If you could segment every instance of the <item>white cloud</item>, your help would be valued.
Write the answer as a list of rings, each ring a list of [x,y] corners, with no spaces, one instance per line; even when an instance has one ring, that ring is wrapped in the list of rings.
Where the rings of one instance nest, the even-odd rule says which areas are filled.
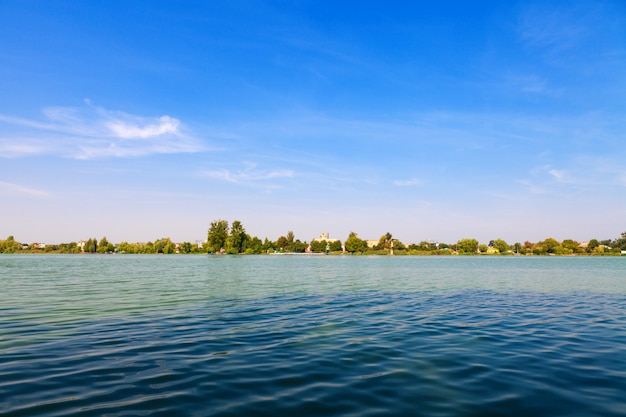
[[[139,138],[143,139],[168,134],[176,134],[181,121],[168,116],[163,116],[158,119],[158,123],[154,124],[147,124],[143,126],[139,126],[122,120],[118,120],[108,123],[107,125],[112,132],[120,138],[129,139]]]
[[[197,139],[184,131],[182,123],[176,118],[166,115],[158,117],[142,117],[118,111],[112,111],[93,105],[86,99],[86,106],[78,108],[58,107],[51,107],[43,109],[44,120],[35,120],[4,115],[0,115],[0,121],[14,127],[14,132],[0,136],[0,157],[15,157],[36,154],[50,154],[79,159],[87,159],[103,157],[134,157],[157,154],[200,152],[205,149]]]
[[[13,183],[8,182],[0,181],[0,195],[5,194],[17,194],[30,196],[35,197],[47,197],[51,195],[49,193],[42,190],[37,189],[28,187]]]
[[[547,81],[545,78],[532,74],[508,74],[503,77],[504,87],[525,93],[534,94],[552,94],[554,93],[549,86]]]
[[[521,16],[519,29],[522,40],[532,46],[541,47],[560,50],[572,48],[587,32],[587,27],[584,14],[579,10],[574,7],[566,8],[556,8],[544,5],[535,5],[528,8]]]
[[[294,171],[286,169],[276,170],[261,170],[256,168],[256,164],[247,164],[248,166],[243,169],[234,171],[227,169],[205,171],[203,175],[210,178],[221,180],[237,184],[250,184],[274,179],[289,178],[295,177]]]
[[[46,152],[46,148],[43,146],[36,143],[36,141],[32,141],[24,140],[28,143],[17,143],[3,142],[0,137],[0,157],[9,158],[19,157],[23,156],[32,155],[42,154]]]
[[[567,178],[567,172],[563,170],[552,169],[548,170],[548,173],[559,182],[562,182],[560,183],[566,182]]]
[[[413,179],[403,180],[396,180],[392,183],[396,186],[401,187],[409,187],[420,186],[422,185],[422,181],[416,178],[411,178]]]

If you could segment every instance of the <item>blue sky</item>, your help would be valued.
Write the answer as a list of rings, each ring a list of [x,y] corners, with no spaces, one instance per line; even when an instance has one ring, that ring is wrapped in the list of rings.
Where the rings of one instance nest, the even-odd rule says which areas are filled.
[[[21,242],[66,242],[105,236],[112,241],[146,241],[168,236],[177,241],[204,239],[212,219],[240,220],[250,234],[275,239],[293,229],[297,238],[308,241],[324,230],[343,241],[351,230],[371,240],[389,232],[406,243],[430,239],[451,243],[468,236],[479,240],[536,241],[549,237],[580,240],[617,238],[626,228],[626,3],[619,1],[480,1],[402,2],[250,1],[109,1],[105,2],[2,0],[0,10],[0,239],[12,234]]]

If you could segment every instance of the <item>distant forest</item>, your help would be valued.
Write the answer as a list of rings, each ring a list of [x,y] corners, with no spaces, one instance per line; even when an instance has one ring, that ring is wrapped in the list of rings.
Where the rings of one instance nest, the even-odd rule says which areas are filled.
[[[105,236],[99,239],[91,238],[86,241],[54,244],[20,243],[11,236],[4,240],[0,240],[0,253],[110,253],[133,254],[264,254],[287,253],[312,253],[380,255],[621,255],[626,254],[626,231],[614,240],[605,240],[591,239],[586,242],[580,242],[570,239],[559,241],[551,237],[537,242],[516,242],[511,244],[500,238],[484,243],[472,238],[463,238],[454,243],[423,241],[419,243],[404,243],[393,237],[392,233],[386,233],[377,240],[364,240],[352,231],[345,240],[316,238],[308,242],[297,239],[292,231],[274,241],[249,235],[240,221],[236,220],[230,224],[225,220],[216,220],[211,223],[205,242],[173,242],[169,237],[157,239],[153,242],[123,242],[116,244],[109,242]]]

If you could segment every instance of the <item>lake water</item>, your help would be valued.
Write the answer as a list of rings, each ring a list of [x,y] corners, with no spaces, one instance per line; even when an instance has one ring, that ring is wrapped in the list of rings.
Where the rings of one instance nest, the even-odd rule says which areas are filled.
[[[0,416],[495,416],[499,415],[570,416],[626,416],[626,257],[431,257],[107,255],[1,255],[0,268]]]

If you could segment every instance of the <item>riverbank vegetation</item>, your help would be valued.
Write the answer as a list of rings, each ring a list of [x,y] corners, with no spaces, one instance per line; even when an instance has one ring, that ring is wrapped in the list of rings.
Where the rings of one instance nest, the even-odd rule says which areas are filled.
[[[140,242],[130,243],[125,241],[115,244],[108,241],[106,237],[89,239],[85,241],[55,244],[32,243],[28,244],[20,243],[12,236],[0,241],[0,253],[113,253],[136,254],[207,254],[299,254],[312,253],[370,255],[497,255],[501,256],[587,255],[601,256],[626,254],[626,231],[619,238],[605,240],[591,239],[585,242],[580,242],[570,239],[559,241],[551,237],[537,242],[516,242],[511,244],[499,238],[484,243],[472,238],[463,238],[454,243],[447,243],[423,240],[418,243],[404,243],[393,237],[392,233],[386,233],[377,240],[365,240],[360,238],[357,233],[351,232],[343,242],[337,239],[326,239],[324,235],[309,242],[297,239],[291,231],[273,241],[249,235],[240,221],[234,220],[230,226],[227,220],[212,221],[204,241],[174,243],[168,236],[151,242]]]

